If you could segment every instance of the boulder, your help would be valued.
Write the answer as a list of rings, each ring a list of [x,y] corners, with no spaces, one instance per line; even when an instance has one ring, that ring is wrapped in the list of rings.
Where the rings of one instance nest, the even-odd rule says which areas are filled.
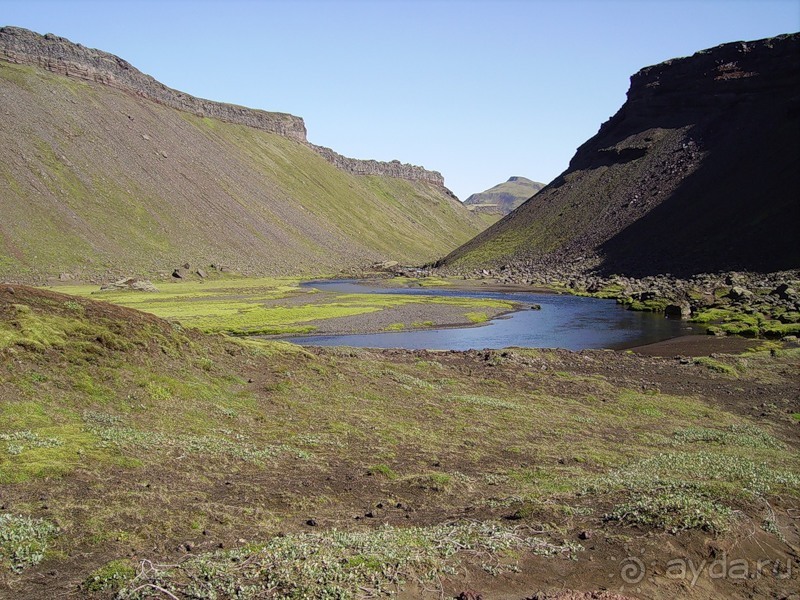
[[[176,268],[172,273],[172,277],[178,279],[185,279],[187,278],[189,274],[188,269],[181,267],[183,268]]]
[[[204,279],[208,277],[208,275],[206,271],[202,269],[197,269],[196,273],[200,278]]]
[[[749,300],[753,298],[753,293],[745,288],[738,286],[734,286],[730,288],[727,295],[730,299],[736,301],[744,301]]]
[[[124,278],[114,282],[102,285],[99,291],[132,290],[146,292],[158,292],[159,290],[148,280],[133,278]]]
[[[798,294],[796,289],[792,287],[786,283],[784,283],[779,285],[774,289],[770,292],[770,295],[775,296],[783,300],[788,300],[796,298]]]
[[[688,302],[682,302],[669,304],[665,307],[665,315],[673,317],[678,317],[682,319],[689,318],[691,315],[691,308]]]

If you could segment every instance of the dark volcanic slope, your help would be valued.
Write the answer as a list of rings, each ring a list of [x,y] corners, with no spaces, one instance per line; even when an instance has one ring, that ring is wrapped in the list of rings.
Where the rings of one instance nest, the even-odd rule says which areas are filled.
[[[472,194],[463,203],[473,211],[504,215],[511,212],[544,188],[545,184],[533,181],[524,177],[512,176],[506,181],[480,193]]]
[[[307,143],[303,119],[195,98],[164,86],[113,55],[79,46],[56,36],[42,36],[16,28],[0,28],[0,249],[0,279],[33,280],[63,272],[86,278],[166,272],[185,261],[194,265],[221,264],[242,272],[268,274],[327,273],[388,259],[414,263],[432,260],[466,241],[481,229],[481,223],[444,187],[441,174],[398,162],[359,161]]]
[[[449,268],[462,270],[513,263],[520,266],[568,265],[599,268],[601,273],[621,273],[638,276],[661,273],[681,275],[722,270],[772,271],[800,267],[800,244],[797,237],[800,208],[800,33],[758,41],[732,43],[643,69],[632,77],[627,102],[574,156],[567,171],[537,195],[536,202],[527,203],[444,259]]]

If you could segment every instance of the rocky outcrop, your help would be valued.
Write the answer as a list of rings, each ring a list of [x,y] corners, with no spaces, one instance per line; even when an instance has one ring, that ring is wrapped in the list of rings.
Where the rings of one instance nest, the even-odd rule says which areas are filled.
[[[445,259],[447,267],[465,272],[508,264],[529,269],[574,268],[582,271],[642,277],[666,273],[683,276],[706,272],[737,271],[772,272],[800,267],[800,246],[796,241],[796,223],[800,221],[800,204],[796,199],[800,181],[800,33],[756,41],[731,43],[642,69],[632,77],[627,101],[596,135],[579,147],[567,170],[536,195],[536,201],[526,203]]]
[[[89,48],[52,34],[41,35],[25,29],[13,27],[2,27],[0,31],[0,58],[13,63],[34,65],[63,75],[107,85],[162,104],[197,115],[245,125],[302,141],[306,140],[306,129],[302,119],[288,114],[262,111],[198,98],[167,87],[134,67],[126,61],[112,54]]]
[[[110,53],[85,47],[53,34],[40,35],[27,29],[3,26],[0,30],[0,59],[17,64],[33,65],[62,75],[106,85],[166,106],[201,116],[255,128],[277,134],[306,144],[338,168],[356,175],[376,175],[428,182],[444,188],[444,179],[440,173],[397,161],[386,162],[353,159],[342,156],[330,149],[308,143],[306,127],[302,118],[284,113],[271,112],[203,99],[170,88],[138,70],[126,61]]]
[[[438,186],[444,187],[444,179],[440,172],[426,170],[424,167],[401,163],[396,160],[388,162],[356,159],[345,157],[328,148],[311,144],[311,147],[328,161],[338,168],[356,175],[376,175],[428,182]]]

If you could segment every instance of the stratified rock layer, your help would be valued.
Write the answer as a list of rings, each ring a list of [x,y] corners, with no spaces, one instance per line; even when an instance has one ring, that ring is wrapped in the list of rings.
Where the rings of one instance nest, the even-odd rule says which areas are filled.
[[[0,58],[9,62],[37,66],[59,74],[107,85],[164,105],[200,116],[252,127],[287,137],[308,145],[337,167],[352,174],[388,176],[416,181],[424,181],[444,187],[444,180],[440,173],[397,161],[386,162],[346,158],[327,148],[307,143],[304,119],[289,114],[265,111],[203,99],[170,88],[143,73],[124,60],[110,53],[85,47],[53,34],[42,35],[18,27],[1,27],[0,32]]]
[[[752,42],[734,42],[643,69],[632,77],[627,101],[599,132],[578,149],[567,171],[520,208],[447,257],[444,264],[459,271],[508,265],[533,271],[560,266],[639,276],[666,273],[680,275],[727,270],[778,271],[800,267],[800,248],[795,231],[800,218],[800,70],[800,33]]]

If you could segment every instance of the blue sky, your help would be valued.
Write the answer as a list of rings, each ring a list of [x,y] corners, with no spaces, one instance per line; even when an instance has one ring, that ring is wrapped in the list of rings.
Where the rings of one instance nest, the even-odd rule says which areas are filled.
[[[0,0],[0,25],[16,25],[44,33],[50,32],[119,55],[168,86],[203,97],[298,115],[305,118],[309,140],[355,158],[397,159],[441,171],[448,185],[462,200],[516,174],[547,183],[565,169],[574,153],[624,102],[630,75],[642,67],[730,41],[757,39],[800,30],[799,0],[594,0],[460,0],[342,1],[40,0]]]

